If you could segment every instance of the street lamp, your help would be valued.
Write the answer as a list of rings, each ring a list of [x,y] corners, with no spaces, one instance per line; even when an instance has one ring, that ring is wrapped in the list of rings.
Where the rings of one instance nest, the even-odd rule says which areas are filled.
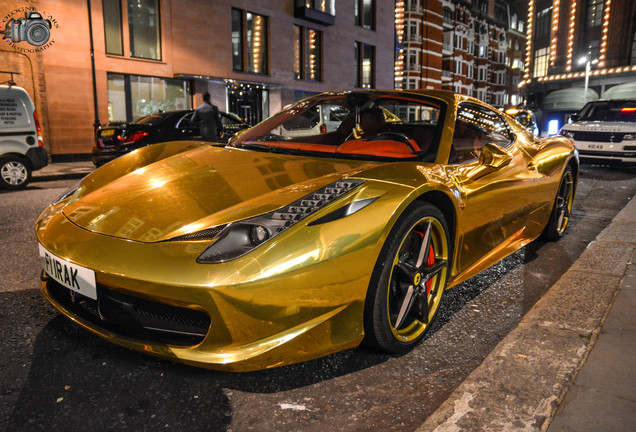
[[[592,64],[597,64],[599,59],[591,60],[586,56],[579,59],[578,63],[581,64],[585,63],[586,67],[585,68],[585,74],[584,97],[584,104],[587,103],[588,89],[590,69]]]

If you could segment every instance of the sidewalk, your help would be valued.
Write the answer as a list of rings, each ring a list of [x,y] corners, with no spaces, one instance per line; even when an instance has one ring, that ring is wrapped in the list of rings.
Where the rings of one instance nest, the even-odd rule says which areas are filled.
[[[79,179],[83,177],[94,170],[95,166],[89,161],[79,161],[77,162],[61,162],[51,163],[43,168],[32,173],[32,182],[74,179]]]
[[[420,427],[417,432],[484,431],[539,431],[543,432],[636,431],[636,281],[636,266],[632,265],[636,248],[636,199],[632,199],[553,287],[530,310],[515,329],[502,340],[482,363]]]

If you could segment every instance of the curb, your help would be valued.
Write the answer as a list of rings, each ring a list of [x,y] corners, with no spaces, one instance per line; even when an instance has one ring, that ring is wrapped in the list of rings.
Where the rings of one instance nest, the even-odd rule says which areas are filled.
[[[33,175],[31,179],[31,183],[49,181],[63,180],[76,179],[80,179],[87,175],[89,171],[85,172],[56,174]]]
[[[569,269],[523,318],[517,327],[508,334],[435,412],[418,428],[416,432],[456,432],[469,430],[490,431],[546,431],[568,389],[594,346],[598,335],[615,299],[626,271],[636,252],[636,236],[628,234],[636,232],[636,200],[632,199],[587,248]]]

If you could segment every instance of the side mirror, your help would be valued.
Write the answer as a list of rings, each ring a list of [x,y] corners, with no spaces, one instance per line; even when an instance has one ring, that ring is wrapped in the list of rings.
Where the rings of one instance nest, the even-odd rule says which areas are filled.
[[[228,143],[229,144],[231,144],[238,139],[241,135],[245,133],[249,128],[245,128],[237,132],[231,137],[229,138]]]
[[[479,164],[475,167],[467,174],[467,178],[471,180],[475,180],[487,174],[495,171],[509,164],[513,156],[504,149],[493,143],[487,143],[482,149],[479,158]]]
[[[570,116],[570,120],[573,122],[575,122],[579,121],[579,114],[572,114],[574,115]]]
[[[503,167],[509,164],[512,159],[512,155],[502,148],[492,143],[487,143],[482,149],[479,158],[479,164],[487,167],[493,169],[498,169]]]

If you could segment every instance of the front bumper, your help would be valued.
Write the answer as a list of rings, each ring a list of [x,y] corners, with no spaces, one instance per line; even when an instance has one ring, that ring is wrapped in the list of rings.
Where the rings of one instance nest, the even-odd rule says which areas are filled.
[[[382,229],[373,230],[374,236],[361,236],[341,245],[323,245],[324,239],[339,238],[334,231],[342,228],[335,223],[303,228],[303,235],[294,235],[292,228],[277,240],[279,246],[253,251],[252,256],[221,264],[196,264],[196,257],[207,247],[208,241],[143,243],[96,234],[75,226],[60,212],[62,203],[45,210],[36,224],[37,241],[57,256],[95,271],[98,288],[98,302],[78,308],[76,303],[84,300],[59,289],[52,280],[43,280],[41,289],[45,297],[62,313],[86,329],[112,343],[145,353],[189,364],[218,370],[245,371],[275,367],[308,360],[357,346],[363,338],[363,306],[372,270],[382,242],[379,238]],[[152,319],[165,322],[167,314],[182,314],[178,318],[167,317],[172,323],[167,331],[157,331],[157,321],[144,324],[142,315],[149,310],[162,317]],[[173,323],[194,317],[199,331],[174,329]],[[112,302],[112,296],[122,303],[108,313],[103,313],[103,302]],[[371,222],[353,214],[349,223],[360,226]],[[285,250],[285,257],[276,256],[277,250]]]

